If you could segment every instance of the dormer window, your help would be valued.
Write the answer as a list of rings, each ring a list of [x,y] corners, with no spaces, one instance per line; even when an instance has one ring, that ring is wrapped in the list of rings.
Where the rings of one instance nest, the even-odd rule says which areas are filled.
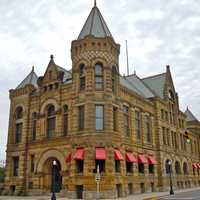
[[[102,90],[103,88],[103,65],[101,63],[97,63],[95,66],[95,88],[98,90]]]
[[[52,78],[52,71],[49,71],[49,80],[53,79]]]
[[[80,72],[80,91],[83,90],[85,90],[85,65],[83,64],[81,64],[79,68]]]
[[[174,95],[171,89],[170,91],[169,89],[168,94],[169,99],[174,100],[175,98],[174,99]]]

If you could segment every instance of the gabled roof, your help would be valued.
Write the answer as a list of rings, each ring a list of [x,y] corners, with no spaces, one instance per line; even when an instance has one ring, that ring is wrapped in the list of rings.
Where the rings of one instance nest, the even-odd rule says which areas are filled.
[[[110,37],[112,38],[112,35],[108,28],[104,19],[96,5],[96,2],[90,13],[80,33],[77,40],[82,39],[87,36],[92,35],[95,37],[99,38]]]
[[[153,90],[156,94],[157,95],[163,99],[164,97],[164,88],[166,77],[166,73],[161,73],[163,74],[159,74],[154,76],[144,78],[141,80],[145,82],[144,83],[148,85],[149,88]]]
[[[132,76],[120,77],[120,84],[130,90],[131,90],[141,96],[145,98],[151,98],[155,96],[151,90],[143,83],[141,79],[140,79],[135,75],[130,75]]]
[[[186,117],[186,121],[198,121],[198,120],[194,115],[189,109],[187,106],[187,110],[185,112]]]
[[[37,83],[38,77],[34,71],[34,67],[33,66],[32,70],[27,76],[16,88],[17,89],[23,88],[24,87],[29,84],[30,84],[36,87],[37,88],[38,87]]]
[[[140,93],[143,97],[147,98],[151,98],[155,96],[153,93],[145,84],[136,74],[128,76],[127,75],[126,79],[131,82],[132,86],[133,84],[134,86]]]

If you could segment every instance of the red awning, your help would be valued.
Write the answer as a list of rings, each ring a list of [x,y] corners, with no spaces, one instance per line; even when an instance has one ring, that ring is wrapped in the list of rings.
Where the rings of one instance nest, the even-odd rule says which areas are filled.
[[[65,157],[65,162],[67,163],[71,162],[72,157],[71,152],[69,155]]]
[[[126,152],[126,161],[129,162],[133,163],[137,163],[137,159],[134,157],[133,153],[129,152]]]
[[[144,155],[143,154],[139,154],[141,155],[138,155],[138,163],[141,164],[147,164],[148,162]]]
[[[106,160],[106,152],[104,148],[96,148],[96,160]]]
[[[150,155],[149,157],[148,155],[148,164],[153,165],[155,165],[157,163],[154,157],[155,156]]]
[[[198,167],[197,163],[193,163],[192,166],[193,168],[197,169]]]
[[[114,156],[115,160],[124,160],[122,155],[120,151],[115,149],[114,152]]]
[[[84,150],[82,147],[81,149],[77,149],[75,154],[73,158],[73,159],[78,160],[84,160]]]
[[[198,169],[200,169],[200,163],[196,163]]]

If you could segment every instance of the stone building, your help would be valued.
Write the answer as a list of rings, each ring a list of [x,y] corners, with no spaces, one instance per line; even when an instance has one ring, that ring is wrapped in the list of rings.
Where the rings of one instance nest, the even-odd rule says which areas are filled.
[[[100,198],[115,198],[137,193],[169,190],[169,169],[168,161],[172,161],[172,177],[174,187],[178,189],[192,187],[200,185],[199,168],[200,170],[199,143],[200,123],[188,108],[184,114],[179,108],[179,99],[174,86],[169,65],[164,73],[149,77],[141,78],[136,75],[123,76],[119,75],[119,63],[120,45],[116,43],[103,18],[98,8],[94,5],[77,39],[72,41],[71,48],[72,70],[69,71],[55,64],[54,57],[50,56],[50,61],[43,76],[38,77],[33,69],[23,81],[14,89],[10,89],[10,111],[6,165],[6,179],[4,187],[4,194],[49,194],[51,186],[51,178],[52,164],[55,159],[62,178],[62,195],[71,198],[77,198],[94,199],[96,195],[96,187],[95,176],[98,164],[101,173],[100,188]]]

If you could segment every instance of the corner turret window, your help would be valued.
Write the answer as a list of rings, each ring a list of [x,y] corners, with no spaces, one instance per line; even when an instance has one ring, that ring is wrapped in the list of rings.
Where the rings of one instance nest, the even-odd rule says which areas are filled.
[[[68,133],[68,107],[66,104],[64,107],[63,122],[63,131],[65,137]]]
[[[80,91],[85,90],[85,65],[83,64],[81,64],[79,68],[80,72]]]
[[[35,111],[32,115],[32,140],[36,140],[36,133],[37,119],[37,114]]]
[[[102,105],[96,105],[95,108],[95,121],[96,129],[97,131],[105,129],[104,128],[104,106]]]
[[[47,137],[49,138],[53,137],[55,133],[56,121],[55,107],[52,105],[51,104],[48,108],[47,113]]]
[[[112,92],[114,93],[116,90],[116,79],[117,71],[115,66],[113,66],[112,69]]]
[[[23,121],[23,111],[22,107],[18,107],[16,110],[15,115],[15,143],[17,144],[21,142],[22,137]]]
[[[98,90],[102,90],[103,88],[103,67],[101,63],[97,63],[95,66],[95,88]]]

